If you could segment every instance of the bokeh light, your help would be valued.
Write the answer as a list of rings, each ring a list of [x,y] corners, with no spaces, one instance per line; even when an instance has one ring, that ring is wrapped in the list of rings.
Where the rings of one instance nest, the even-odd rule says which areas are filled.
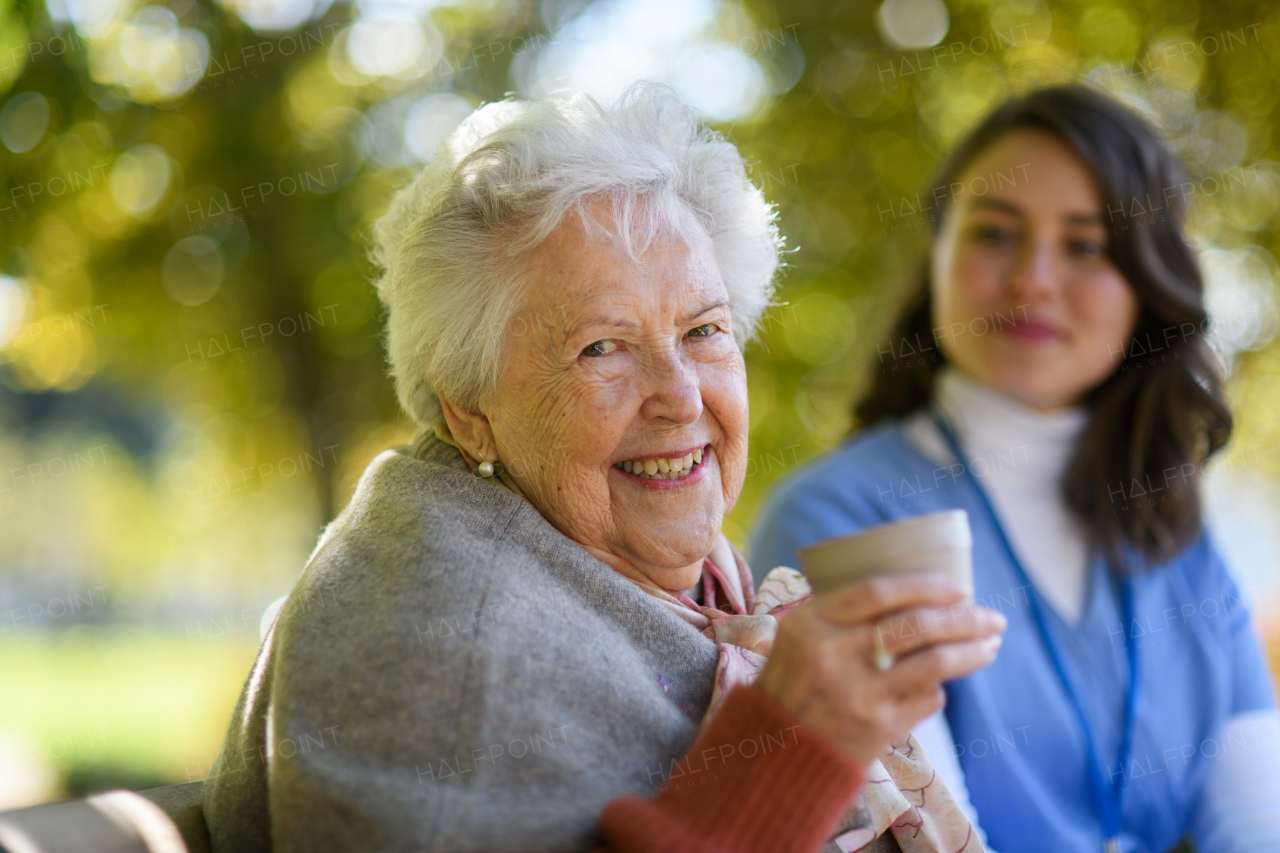
[[[51,0],[47,4],[48,15],[52,20],[73,25],[82,37],[93,38],[102,35],[108,26],[115,18],[120,8],[120,0]]]
[[[198,306],[208,301],[215,294],[222,283],[225,275],[225,265],[219,245],[209,238],[201,236],[191,236],[178,241],[165,255],[162,266],[162,275],[165,291],[174,301],[187,306]]]
[[[170,100],[184,94],[200,81],[209,64],[210,48],[206,34],[194,29],[181,27],[173,12],[163,7],[145,6],[123,21],[106,29],[103,41],[92,46],[91,61],[94,77],[101,82],[115,84],[127,89],[134,100],[142,102]]]
[[[425,163],[432,159],[439,148],[458,126],[475,109],[471,103],[458,95],[450,93],[436,93],[421,98],[410,107],[404,123],[405,144],[416,160]]]
[[[35,147],[44,137],[49,123],[50,109],[47,99],[41,94],[34,92],[25,92],[16,95],[7,101],[0,110],[0,140],[12,153],[25,153]]]
[[[322,15],[330,5],[331,0],[224,0],[223,5],[230,9],[257,32],[287,32],[297,28],[306,22]]]
[[[714,121],[730,121],[744,118],[760,107],[767,91],[764,72],[757,61],[736,45],[716,38],[714,28],[721,6],[715,0],[600,0],[564,26],[553,40],[528,40],[514,53],[513,72],[521,90],[542,96],[563,89],[590,93],[605,100],[613,98],[636,79],[648,79],[673,84],[685,99]]]
[[[384,12],[375,15],[363,16],[354,23],[348,32],[346,42],[347,53],[353,67],[358,71],[369,76],[397,76],[411,70],[411,76],[419,76],[430,71],[441,55],[442,38],[436,29],[403,12]]]
[[[139,217],[145,216],[158,205],[169,188],[171,173],[170,161],[164,149],[154,144],[145,143],[133,147],[121,154],[112,165],[109,176],[109,183],[112,197],[122,210]]]
[[[26,308],[29,298],[28,290],[22,280],[0,274],[0,350],[11,344],[19,333],[26,314]]]
[[[886,43],[900,50],[915,50],[932,47],[942,41],[949,29],[950,17],[947,7],[941,0],[884,0],[877,11],[876,23],[882,37]]]

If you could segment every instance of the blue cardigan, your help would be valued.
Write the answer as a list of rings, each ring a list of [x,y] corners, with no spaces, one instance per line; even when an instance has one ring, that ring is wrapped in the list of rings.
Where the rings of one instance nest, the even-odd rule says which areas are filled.
[[[1101,851],[1105,834],[1088,780],[1083,736],[1067,695],[1049,659],[1027,603],[1038,591],[1021,584],[1003,551],[989,517],[967,477],[926,458],[905,439],[900,421],[871,427],[788,476],[771,495],[760,514],[750,542],[750,563],[758,573],[777,565],[798,566],[797,548],[884,522],[957,507],[968,511],[974,534],[975,600],[1004,613],[1009,622],[999,659],[987,669],[947,685],[947,716],[973,805],[991,846],[1003,853]],[[1208,536],[1203,535],[1172,561],[1134,578],[1134,623],[1123,626],[1118,588],[1101,559],[1093,560],[1080,624],[1071,627],[1038,598],[1072,683],[1080,687],[1084,706],[1109,775],[1124,782],[1122,851],[1162,853],[1187,832],[1212,759],[1218,752],[1248,749],[1248,743],[1221,743],[1224,721],[1238,712],[1274,707],[1274,687],[1239,592]],[[1139,678],[1131,759],[1125,768],[1117,765],[1128,675],[1127,643],[1136,643]]]

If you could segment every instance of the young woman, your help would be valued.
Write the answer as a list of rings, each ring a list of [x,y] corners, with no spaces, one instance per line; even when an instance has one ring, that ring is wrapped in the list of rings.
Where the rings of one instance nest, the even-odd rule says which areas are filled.
[[[1225,444],[1232,426],[1216,364],[1207,346],[1203,283],[1194,254],[1183,239],[1184,179],[1172,156],[1136,116],[1104,96],[1079,86],[1041,90],[1003,105],[961,143],[944,166],[931,192],[941,210],[916,288],[855,411],[861,429],[845,443],[789,477],[766,503],[751,544],[753,566],[797,565],[797,548],[869,526],[952,508],[966,509],[974,534],[975,596],[1010,619],[1002,652],[988,669],[948,685],[946,710],[917,731],[957,798],[967,797],[992,851],[1164,851],[1189,834],[1200,851],[1280,850],[1280,723],[1272,680],[1238,590],[1202,522],[1196,484],[1204,461]]]

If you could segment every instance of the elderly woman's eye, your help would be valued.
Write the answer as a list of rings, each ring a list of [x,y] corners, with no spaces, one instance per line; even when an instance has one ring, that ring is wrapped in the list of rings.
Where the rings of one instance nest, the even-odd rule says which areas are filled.
[[[612,352],[617,349],[617,345],[614,341],[602,340],[593,343],[583,349],[582,354],[586,356],[601,356]]]
[[[707,337],[711,335],[715,332],[716,328],[715,324],[705,324],[689,331],[687,336],[694,337]]]

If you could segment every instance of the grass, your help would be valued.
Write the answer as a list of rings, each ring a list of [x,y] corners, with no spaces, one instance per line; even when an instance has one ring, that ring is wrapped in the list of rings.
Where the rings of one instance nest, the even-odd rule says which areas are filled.
[[[72,629],[54,634],[23,634],[0,640],[0,731],[16,732],[25,754],[51,766],[60,781],[59,795],[109,787],[141,787],[200,779],[220,748],[239,693],[257,652],[256,637],[240,635],[222,642],[145,629],[108,631]]]

